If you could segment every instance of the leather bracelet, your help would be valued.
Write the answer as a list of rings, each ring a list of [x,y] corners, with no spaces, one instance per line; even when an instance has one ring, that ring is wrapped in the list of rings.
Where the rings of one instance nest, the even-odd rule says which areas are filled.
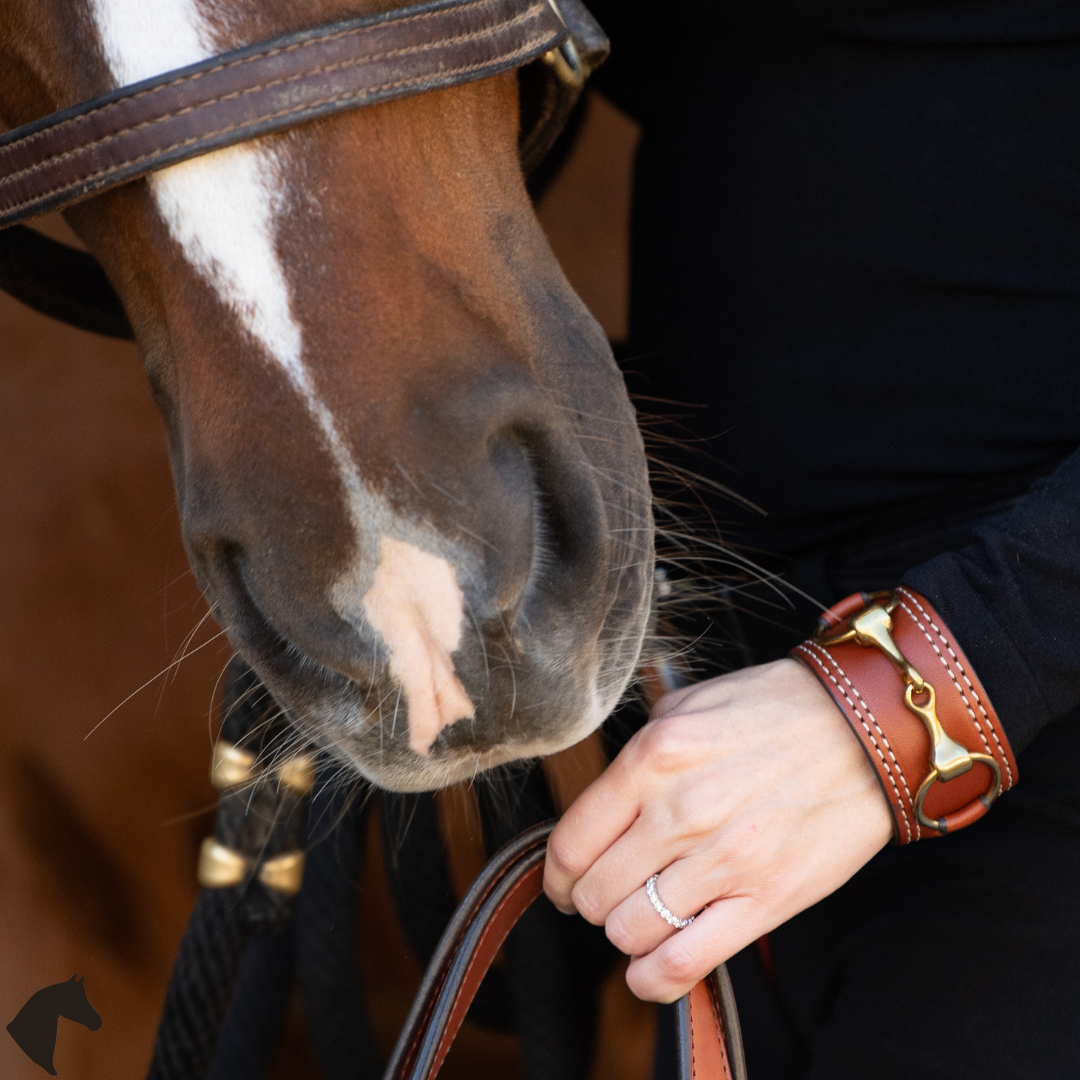
[[[865,748],[893,812],[895,842],[904,844],[964,828],[983,816],[1000,793],[1014,786],[1018,776],[1016,761],[998,717],[965,655],[927,599],[903,586],[892,593],[853,594],[829,609],[822,617],[814,637],[793,649],[791,655],[806,665],[830,693]]]

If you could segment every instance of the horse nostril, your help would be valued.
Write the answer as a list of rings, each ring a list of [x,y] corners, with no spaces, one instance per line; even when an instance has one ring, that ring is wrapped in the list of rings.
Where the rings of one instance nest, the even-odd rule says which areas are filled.
[[[518,444],[527,468],[527,481],[522,485],[530,503],[531,533],[531,555],[527,587],[523,591],[523,608],[533,609],[539,604],[551,609],[578,610],[588,603],[589,592],[597,585],[596,567],[601,565],[605,545],[600,524],[604,518],[593,476],[583,467],[579,449],[573,441],[557,431],[541,429],[524,432],[518,438]]]
[[[536,480],[536,471],[529,448],[515,432],[505,430],[493,439],[488,448],[487,463],[494,477],[494,488],[487,493],[484,529],[489,536],[488,565],[495,608],[512,621],[528,589],[536,559],[537,538],[542,534],[542,512]]]
[[[245,553],[243,547],[232,540],[190,529],[184,537],[192,567],[195,573],[199,586],[212,608],[216,608],[222,596],[223,591],[227,591],[240,580],[239,568]]]

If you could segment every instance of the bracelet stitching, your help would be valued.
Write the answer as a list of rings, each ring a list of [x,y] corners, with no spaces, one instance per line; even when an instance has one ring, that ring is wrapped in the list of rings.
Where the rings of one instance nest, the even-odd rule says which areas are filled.
[[[908,810],[904,813],[909,814],[915,828],[915,840],[921,839],[921,831],[914,809],[914,800],[903,771],[883,729],[858,689],[832,654],[815,643],[811,643],[818,649],[836,669],[861,704],[864,711],[878,733],[904,788],[908,801]],[[859,715],[858,706],[851,702],[853,710]],[[844,695],[850,701],[843,689],[838,687]],[[902,810],[903,800],[899,799]],[[837,682],[830,674],[832,681]],[[894,789],[896,785],[893,779]]]
[[[997,745],[1008,776],[1008,782],[1006,789],[1013,785],[1013,777],[1006,752],[999,738],[994,721],[985,707],[977,691],[945,634],[933,621],[914,594],[905,588],[901,587],[900,592],[909,597],[924,615],[930,625],[939,636],[954,661],[985,719]]]
[[[798,646],[796,651],[802,651],[817,665],[837,688],[852,709],[870,739],[875,751],[883,764],[890,782],[894,790],[909,844],[912,840],[911,831],[911,823],[891,767],[859,708],[816,654],[806,644],[811,644],[814,650],[819,650],[834,665],[841,676],[863,704],[866,712],[882,740],[899,774],[909,801],[913,808],[910,791],[902,771],[884,733],[869,708],[844,671],[830,654],[813,643],[804,643]],[[915,819],[916,840],[920,838],[920,828]]]
[[[985,719],[996,744],[1008,776],[1007,788],[1011,788],[1013,779],[1008,760],[993,724],[989,716],[957,656],[942,631],[933,621],[914,595],[902,587],[899,591],[917,606],[939,637],[960,671],[969,687]],[[901,605],[934,649],[957,689],[988,753],[993,754],[985,733],[964,691],[951,667],[922,623],[902,600]]]

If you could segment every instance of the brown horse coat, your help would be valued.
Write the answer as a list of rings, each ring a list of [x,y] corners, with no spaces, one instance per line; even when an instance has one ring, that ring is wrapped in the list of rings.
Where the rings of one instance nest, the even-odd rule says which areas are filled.
[[[276,257],[311,385],[336,425],[337,447],[275,349],[250,295],[229,280],[227,252],[208,251],[190,212],[173,220],[149,183],[136,184],[71,213],[70,221],[106,264],[129,309],[166,426],[186,548],[231,635],[288,704],[361,770],[398,786],[428,786],[503,757],[567,745],[600,719],[630,673],[648,606],[651,535],[640,441],[601,333],[566,284],[531,213],[516,163],[516,89],[511,77],[323,122],[254,149],[280,181],[269,199]],[[207,821],[185,817],[213,800],[205,778],[211,691],[227,652],[223,638],[184,662],[165,694],[137,699],[85,744],[81,738],[138,683],[168,663],[201,612],[171,515],[163,440],[129,350],[49,325],[0,297],[5,315],[3,382],[5,612],[0,781],[4,945],[0,1000],[10,1015],[47,979],[79,966],[99,981],[109,1043],[60,1041],[58,1069],[83,1076],[141,1076],[171,959],[193,897],[193,852]],[[100,91],[116,81],[95,16],[104,6],[0,3],[0,117],[12,126]],[[384,537],[449,564],[461,596],[460,642],[445,632],[445,603],[427,612],[422,589],[398,642],[427,640],[435,674],[441,645],[476,715],[455,720],[464,703],[431,678],[435,711],[412,723],[388,645],[366,609],[378,606]],[[212,50],[355,12],[338,4],[275,4],[227,21]],[[362,476],[360,516],[335,453],[343,446]],[[27,1064],[11,1043],[0,1048],[0,1072],[17,1077]],[[425,721],[437,734],[426,755],[417,751]],[[204,203],[225,189],[212,165]]]
[[[440,786],[504,761],[558,751],[585,736],[606,717],[634,670],[651,604],[652,530],[644,455],[631,409],[603,333],[565,281],[532,211],[517,159],[517,82],[511,74],[319,121],[177,165],[68,211],[68,220],[102,261],[126,304],[166,426],[185,546],[199,582],[232,642],[309,734],[380,785],[405,791]],[[0,108],[9,123],[261,38],[342,17],[341,5],[323,2],[209,5],[171,0],[149,9],[133,0],[87,0],[86,6],[0,4]]]

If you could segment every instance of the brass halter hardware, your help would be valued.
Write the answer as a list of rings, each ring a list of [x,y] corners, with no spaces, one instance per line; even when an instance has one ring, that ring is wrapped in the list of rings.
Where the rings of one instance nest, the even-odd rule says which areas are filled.
[[[994,757],[987,754],[970,752],[946,733],[937,715],[935,691],[907,659],[892,637],[892,614],[900,600],[895,593],[872,593],[866,599],[872,602],[848,620],[848,629],[831,635],[826,628],[815,633],[813,641],[824,648],[852,641],[862,646],[876,648],[886,656],[898,670],[905,684],[904,705],[923,722],[931,742],[929,759],[930,771],[920,786],[915,801],[916,816],[921,826],[943,832],[947,831],[944,819],[929,819],[923,811],[925,797],[935,782],[946,783],[970,771],[976,762],[986,765],[994,775],[991,784],[980,798],[989,806],[1001,791],[1001,767]]]
[[[252,753],[224,740],[219,740],[214,746],[211,771],[211,782],[216,789],[221,790],[242,786],[254,780],[256,759]]]
[[[255,863],[243,854],[221,844],[212,837],[206,837],[200,848],[197,870],[198,883],[205,888],[227,888],[240,885],[254,869]],[[260,771],[253,753],[225,740],[219,740],[214,747],[210,780],[217,790],[224,792],[244,787],[257,781]],[[256,875],[262,884],[286,896],[295,896],[301,889],[305,854],[300,850],[292,850],[261,862]],[[309,793],[315,782],[315,757],[310,754],[299,754],[286,759],[274,768],[278,784],[300,799]]]
[[[214,889],[234,887],[241,884],[251,871],[252,862],[243,855],[219,843],[211,837],[206,837],[201,844],[197,868],[197,880],[201,887]],[[303,851],[293,850],[265,861],[259,866],[257,877],[262,884],[286,896],[295,896],[301,890],[305,856]]]
[[[311,791],[315,781],[315,760],[313,755],[307,754],[301,754],[287,759],[278,766],[276,770],[279,784],[288,788],[299,797],[306,795]]]
[[[305,856],[302,850],[293,850],[266,861],[259,867],[258,878],[262,884],[286,896],[293,896],[299,893],[302,885]]]
[[[240,884],[248,873],[248,860],[241,854],[219,843],[211,837],[205,837],[200,847],[196,876],[199,884],[205,888],[229,888]]]
[[[255,781],[258,774],[255,755],[225,740],[219,740],[214,747],[211,772],[211,782],[219,791],[240,787]],[[285,759],[274,769],[279,783],[301,797],[307,794],[315,783],[315,758],[310,754],[300,754]]]

